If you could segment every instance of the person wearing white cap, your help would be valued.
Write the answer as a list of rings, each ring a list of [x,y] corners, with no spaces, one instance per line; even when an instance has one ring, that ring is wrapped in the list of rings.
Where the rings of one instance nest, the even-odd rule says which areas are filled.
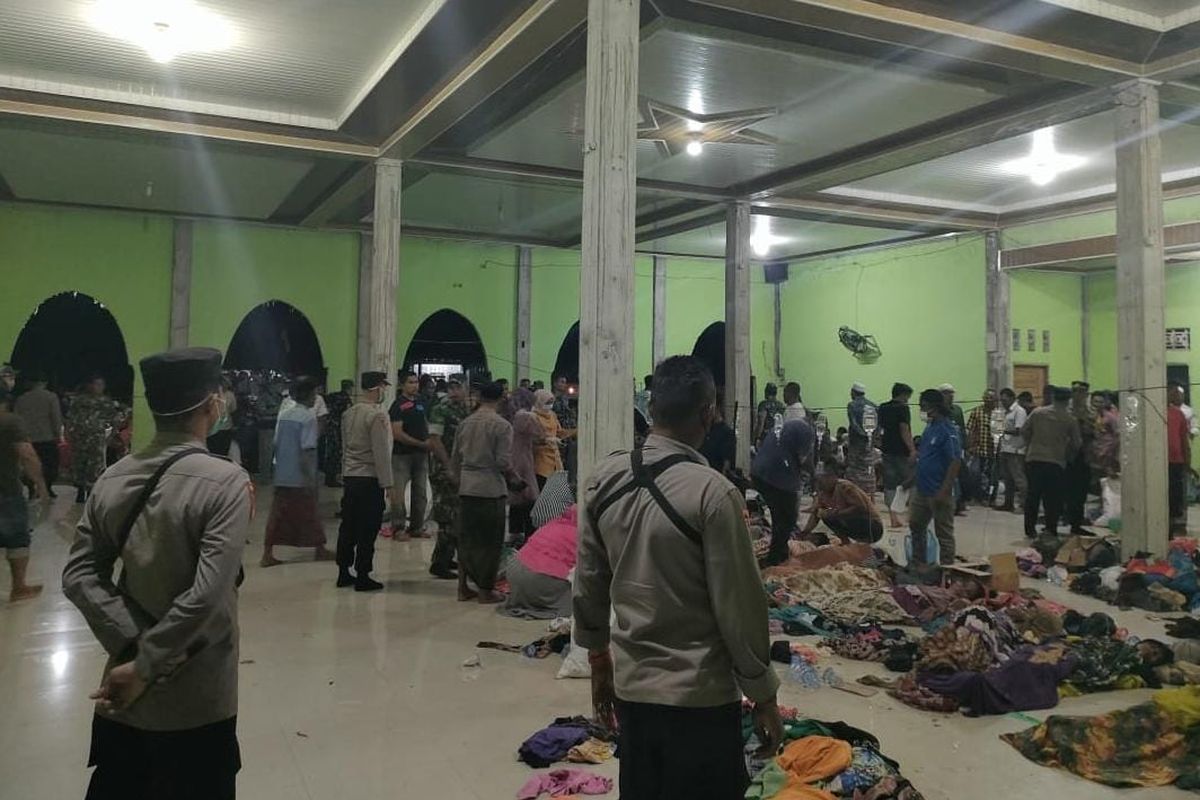
[[[846,406],[849,423],[848,441],[846,453],[846,478],[856,484],[869,496],[873,496],[876,489],[876,480],[873,465],[871,435],[864,426],[864,414],[867,407],[875,409],[875,405],[866,397],[867,390],[864,384],[856,382],[852,384],[850,392],[851,402]]]

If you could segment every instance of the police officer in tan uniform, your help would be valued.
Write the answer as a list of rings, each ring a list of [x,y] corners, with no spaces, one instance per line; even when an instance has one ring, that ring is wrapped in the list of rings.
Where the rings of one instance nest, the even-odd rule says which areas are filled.
[[[236,732],[239,634],[236,601],[243,549],[254,503],[252,487],[245,470],[206,451],[205,440],[226,416],[220,381],[221,352],[206,348],[184,348],[148,357],[139,364],[157,432],[149,446],[112,466],[98,479],[81,518],[63,578],[64,593],[80,610],[109,657],[97,692],[89,765],[95,767],[86,798],[223,800],[234,797],[240,758]],[[114,580],[115,561],[121,560],[121,578]]]

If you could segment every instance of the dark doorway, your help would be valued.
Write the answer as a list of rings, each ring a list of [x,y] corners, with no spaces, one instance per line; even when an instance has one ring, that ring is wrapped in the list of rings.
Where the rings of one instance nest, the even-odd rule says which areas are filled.
[[[277,371],[291,376],[306,375],[323,379],[325,370],[321,349],[314,329],[304,314],[292,306],[282,301],[272,300],[257,306],[245,316],[235,332],[225,356],[224,365],[226,370]]]
[[[723,387],[725,383],[725,322],[714,322],[704,330],[696,340],[692,355],[705,363],[713,374],[714,381],[717,387]]]
[[[133,370],[130,364],[123,336],[115,319],[102,303],[87,295],[76,292],[65,292],[51,297],[40,304],[19,334],[11,358],[12,366],[27,377],[39,372],[44,373],[52,389],[58,392],[74,391],[90,376],[98,374],[105,378],[110,396],[123,403],[131,404],[133,395]]]
[[[559,349],[553,372],[553,377],[564,376],[569,384],[578,385],[580,365],[579,361],[580,339],[580,325],[577,321],[568,331]]]
[[[1183,388],[1185,404],[1191,405],[1190,367],[1186,364],[1169,364],[1167,367],[1167,384],[1180,384]]]
[[[466,374],[483,373],[487,371],[487,356],[481,339],[474,325],[464,315],[449,309],[442,309],[428,316],[415,332],[405,355],[403,363],[405,368],[420,373],[419,365],[456,365]]]

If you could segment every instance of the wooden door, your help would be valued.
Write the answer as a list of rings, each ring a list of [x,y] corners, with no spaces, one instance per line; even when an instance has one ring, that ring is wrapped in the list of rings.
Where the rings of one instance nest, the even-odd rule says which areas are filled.
[[[1033,395],[1035,405],[1040,405],[1048,382],[1048,365],[1027,365],[1015,364],[1013,368],[1013,388],[1018,395],[1025,390]]]

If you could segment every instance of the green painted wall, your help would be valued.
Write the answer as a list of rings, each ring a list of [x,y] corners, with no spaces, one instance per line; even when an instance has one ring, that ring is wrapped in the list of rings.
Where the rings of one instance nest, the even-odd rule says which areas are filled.
[[[429,315],[445,307],[464,315],[476,328],[488,357],[489,368],[496,377],[515,378],[515,358],[517,253],[515,246],[480,244],[431,239],[403,238],[400,247],[400,277],[398,293],[397,362],[402,361],[417,329]],[[358,275],[356,264],[352,274]]]
[[[869,397],[879,403],[889,398],[892,382],[903,381],[918,390],[948,381],[955,385],[964,404],[980,396],[986,381],[984,290],[984,247],[982,235],[971,235],[792,264],[790,279],[784,286],[782,351],[787,380],[800,382],[806,406],[829,409],[830,425],[844,425],[850,385],[857,380],[867,385]],[[836,333],[843,324],[875,337],[884,354],[876,364],[861,366],[839,342]]]
[[[1011,227],[1004,230],[1002,236],[1003,247],[1010,249],[1097,236],[1115,234],[1115,211],[1106,211]],[[1173,199],[1164,203],[1164,220],[1167,225],[1200,220],[1200,196]]]
[[[1011,329],[1004,343],[1010,351],[1013,364],[1049,365],[1049,379],[1051,383],[1064,385],[1083,376],[1082,337],[1082,278],[1076,275],[1023,270],[1010,273],[1010,328],[1020,329],[1020,351],[1012,350]],[[1028,347],[1027,332],[1030,328],[1036,330],[1035,349],[1031,352]],[[1050,352],[1043,352],[1043,330],[1050,331]]]
[[[579,318],[579,303],[580,253],[576,251],[536,248],[532,252],[531,328],[533,332],[530,357],[532,378],[550,383],[558,352],[566,335]]]
[[[0,296],[0,341],[6,361],[23,326],[41,302],[58,293],[74,290],[91,296],[109,308],[122,332],[135,377],[134,427],[135,443],[145,442],[153,432],[136,364],[141,357],[166,347],[169,333],[170,271],[173,242],[172,220],[159,216],[52,209],[8,204],[0,206],[0,270],[4,274]]]
[[[226,349],[242,319],[256,306],[269,300],[282,300],[304,313],[316,331],[331,381],[354,375],[356,357],[358,237],[355,233],[321,232],[215,222],[196,222],[193,235],[193,264],[189,344]],[[169,275],[171,259],[169,252],[163,266]]]

